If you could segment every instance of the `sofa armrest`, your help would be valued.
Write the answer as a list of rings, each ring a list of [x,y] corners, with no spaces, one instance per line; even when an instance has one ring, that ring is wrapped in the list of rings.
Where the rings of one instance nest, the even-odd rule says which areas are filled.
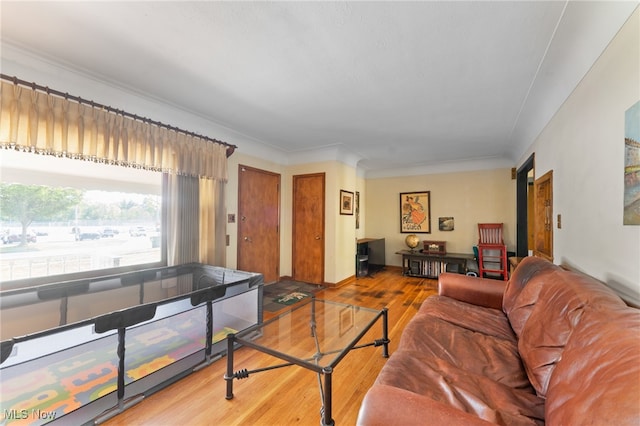
[[[506,286],[505,281],[474,277],[453,273],[442,273],[439,275],[438,288],[438,294],[476,305],[497,309],[502,309],[502,304],[503,296]]]
[[[430,398],[402,389],[387,385],[375,384],[366,394],[360,409],[357,422],[357,426],[381,426],[400,425],[404,426],[443,425],[486,426],[492,424],[473,415],[448,405],[436,401]]]

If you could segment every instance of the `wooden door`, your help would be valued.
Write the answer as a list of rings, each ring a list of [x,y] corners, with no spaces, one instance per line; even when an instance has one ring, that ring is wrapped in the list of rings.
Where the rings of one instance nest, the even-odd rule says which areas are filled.
[[[324,259],[325,245],[324,241],[325,205],[325,173],[293,176],[293,198],[292,231],[293,246],[292,263],[293,269],[292,274],[294,280],[310,283],[319,284],[324,284]]]
[[[239,165],[238,184],[238,219],[237,269],[246,271],[263,273],[265,283],[271,283],[279,280],[280,251],[279,247],[280,235],[279,225],[280,217],[280,175],[246,166]]]
[[[535,198],[534,213],[535,217],[534,228],[534,255],[553,261],[553,194],[552,190],[553,176],[553,172],[551,170],[535,181],[534,190]]]

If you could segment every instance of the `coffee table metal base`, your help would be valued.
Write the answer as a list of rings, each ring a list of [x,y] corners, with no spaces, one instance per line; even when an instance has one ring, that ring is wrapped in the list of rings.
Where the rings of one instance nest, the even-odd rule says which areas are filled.
[[[335,365],[351,350],[372,346],[376,347],[383,346],[383,358],[389,358],[388,346],[390,342],[388,338],[388,308],[383,308],[371,323],[360,334],[354,341],[354,345],[343,350],[336,350],[324,353],[320,351],[319,344],[317,353],[306,359],[300,359],[254,343],[249,339],[242,339],[233,334],[227,336],[228,349],[227,354],[227,372],[224,377],[226,384],[226,399],[233,399],[233,379],[241,379],[248,378],[250,374],[261,372],[294,365],[298,365],[311,370],[317,373],[322,403],[321,414],[321,426],[332,426],[336,424],[332,416],[332,376]],[[244,369],[234,372],[234,347],[238,343],[289,362],[268,367],[251,370]],[[382,321],[382,338],[369,343],[355,345],[380,317]],[[322,367],[308,364],[320,359],[326,355],[343,352],[331,365]],[[312,336],[315,332],[315,325],[312,320]]]

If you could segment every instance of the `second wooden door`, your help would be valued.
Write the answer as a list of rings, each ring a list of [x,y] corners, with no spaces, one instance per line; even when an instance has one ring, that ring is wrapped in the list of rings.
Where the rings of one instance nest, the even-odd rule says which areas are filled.
[[[324,254],[325,250],[324,235],[325,211],[325,173],[293,176],[293,198],[292,229],[293,248],[292,261],[293,270],[292,275],[295,280],[309,283],[324,284]]]

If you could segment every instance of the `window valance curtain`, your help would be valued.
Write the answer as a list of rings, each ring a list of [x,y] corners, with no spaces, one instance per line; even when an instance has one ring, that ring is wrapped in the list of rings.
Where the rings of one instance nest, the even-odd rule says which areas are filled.
[[[124,115],[19,85],[2,81],[0,88],[0,147],[141,168],[227,182],[227,146],[130,118]]]

